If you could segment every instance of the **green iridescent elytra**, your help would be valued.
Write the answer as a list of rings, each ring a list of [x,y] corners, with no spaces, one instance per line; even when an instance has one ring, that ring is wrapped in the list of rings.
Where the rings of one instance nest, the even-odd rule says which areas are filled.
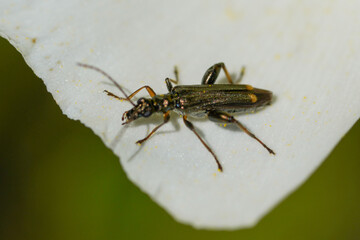
[[[200,117],[208,117],[210,121],[235,124],[251,137],[258,141],[271,154],[275,154],[273,150],[268,147],[229,113],[249,111],[253,111],[260,107],[263,107],[271,103],[272,97],[272,91],[255,88],[249,85],[238,84],[234,84],[231,77],[223,63],[217,63],[210,67],[205,73],[202,79],[201,85],[178,85],[173,88],[172,83],[178,83],[178,71],[175,67],[175,80],[166,77],[165,81],[169,92],[166,94],[157,95],[151,87],[147,86],[143,86],[128,96],[116,81],[111,78],[107,73],[96,67],[85,64],[77,64],[80,66],[93,69],[103,74],[112,81],[123,94],[125,98],[120,97],[106,90],[104,91],[110,96],[122,100],[128,101],[133,105],[132,109],[125,111],[122,117],[123,124],[127,124],[139,118],[143,117],[147,118],[154,113],[163,113],[164,122],[157,126],[143,139],[136,142],[137,144],[141,144],[151,137],[158,129],[169,121],[170,117],[170,111],[174,111],[181,115],[185,124],[198,138],[206,148],[213,156],[217,164],[219,172],[223,170],[222,166],[214,152],[204,141],[197,132],[194,126],[187,118],[187,116]],[[146,89],[151,98],[141,98],[135,103],[130,100],[142,89]],[[214,84],[221,70],[222,68],[230,84]],[[242,69],[238,82],[244,77],[245,68]]]
[[[170,93],[165,95],[170,97],[174,104],[172,109],[182,115],[190,115],[196,117],[202,117],[210,111],[223,111],[229,113],[253,111],[270,103],[273,94],[269,91],[261,89],[253,88],[249,85],[223,84],[217,84],[207,85],[185,85],[175,86]],[[154,99],[158,99],[155,95]]]

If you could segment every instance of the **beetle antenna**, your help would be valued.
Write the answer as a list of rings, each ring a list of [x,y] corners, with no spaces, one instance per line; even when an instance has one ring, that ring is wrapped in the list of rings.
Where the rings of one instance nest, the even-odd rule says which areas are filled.
[[[99,68],[91,65],[81,63],[77,63],[78,66],[86,68],[92,69],[102,74],[110,80],[122,93],[130,103],[134,106],[136,106],[135,105],[128,96],[117,82],[108,74]]]

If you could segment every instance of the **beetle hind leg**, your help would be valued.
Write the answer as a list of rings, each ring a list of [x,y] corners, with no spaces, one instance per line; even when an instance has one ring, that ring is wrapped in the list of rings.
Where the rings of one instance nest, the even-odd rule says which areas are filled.
[[[224,63],[222,62],[221,62],[211,66],[205,73],[202,79],[202,80],[201,84],[204,85],[210,84],[214,84],[221,70],[222,68],[224,72],[229,83],[232,84],[233,84],[232,78],[231,77]]]
[[[209,113],[208,111],[208,116],[209,120],[216,122],[222,122],[233,123],[235,124],[242,130],[251,137],[258,141],[264,148],[266,148],[269,153],[275,155],[275,152],[271,149],[259,139],[232,116],[224,112],[214,111],[210,111]]]

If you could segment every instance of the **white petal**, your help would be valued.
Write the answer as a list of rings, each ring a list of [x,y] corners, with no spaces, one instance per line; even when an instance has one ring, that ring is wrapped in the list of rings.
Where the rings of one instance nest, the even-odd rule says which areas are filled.
[[[44,82],[65,114],[72,119],[78,119],[93,130],[119,157],[130,179],[180,221],[201,228],[216,228],[229,229],[253,225],[277,203],[302,183],[319,165],[360,116],[359,46],[360,1],[264,1],[186,1],[92,1],[21,1],[11,2],[3,0],[0,4],[2,12],[0,23],[0,34],[11,42],[23,55],[27,63]],[[236,117],[277,153],[272,157],[262,146],[242,132],[232,127],[223,128],[209,121],[190,119],[218,156],[224,168],[224,173],[218,173],[215,161],[192,132],[188,130],[175,113],[171,115],[172,120],[141,147],[134,144],[162,121],[161,115],[137,121],[126,127],[121,126],[122,113],[132,107],[129,103],[119,102],[103,93],[104,88],[120,95],[119,91],[103,76],[91,70],[78,67],[77,62],[92,64],[103,69],[117,80],[129,93],[144,85],[149,85],[158,93],[167,93],[164,78],[173,76],[173,66],[178,65],[180,72],[180,84],[199,84],[203,74],[210,65],[221,61],[225,62],[231,74],[237,74],[243,64],[248,68],[243,82],[273,91],[275,98],[274,104],[259,112]],[[223,75],[219,82],[226,82]]]

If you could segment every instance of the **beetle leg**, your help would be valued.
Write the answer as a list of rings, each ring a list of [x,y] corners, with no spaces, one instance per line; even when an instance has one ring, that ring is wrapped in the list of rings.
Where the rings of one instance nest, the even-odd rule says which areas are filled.
[[[190,121],[187,120],[187,116],[185,114],[183,117],[183,120],[185,124],[198,138],[201,142],[206,148],[213,156],[217,164],[218,168],[218,170],[222,172],[222,167],[214,152],[211,149],[204,141],[196,131],[193,125]]]
[[[210,111],[209,113],[208,111],[208,116],[209,120],[217,122],[221,122],[234,123],[241,129],[251,137],[258,141],[263,147],[267,149],[270,154],[274,154],[275,156],[275,152],[264,144],[260,139],[259,139],[252,133],[247,129],[238,121],[232,116],[224,112],[214,111]]]
[[[151,97],[155,96],[156,94],[152,88],[148,86],[144,86],[138,89],[126,98],[119,97],[116,95],[106,90],[103,91],[106,93],[107,93],[107,95],[111,96],[120,100],[123,100],[130,101],[131,98],[135,96],[138,92],[144,88],[146,88],[147,91]]]
[[[111,92],[110,92],[106,90],[103,91],[107,94],[107,95],[115,98],[119,100],[127,100],[127,98],[123,98],[116,95]]]
[[[246,70],[245,66],[242,66],[238,80],[236,82],[237,84],[242,81],[243,77],[244,77],[245,71]]]
[[[156,94],[152,88],[148,86],[144,86],[140,88],[134,92],[130,95],[129,95],[128,99],[125,100],[127,100],[132,98],[134,96],[141,90],[144,88],[146,88],[147,91],[151,97],[154,97]]]
[[[219,74],[221,69],[223,69],[229,83],[232,84],[233,84],[232,78],[231,77],[224,63],[222,62],[215,64],[208,69],[203,76],[201,84],[203,85],[210,84],[214,84]]]
[[[127,95],[119,84],[108,74],[104,71],[99,68],[96,67],[91,65],[79,63],[77,63],[77,65],[82,67],[92,69],[102,74],[110,80],[123,94],[123,95],[127,97]],[[107,92],[109,96],[111,96],[121,100],[122,98],[119,97],[114,94],[111,93],[105,90],[105,92]],[[131,98],[124,98],[129,101],[134,106],[136,105],[129,99]]]
[[[172,80],[173,83],[178,84],[179,80],[179,75],[177,66],[174,66],[174,70],[175,80]]]
[[[178,70],[177,66],[174,66],[174,70],[175,80],[170,78],[166,78],[165,80],[167,87],[168,91],[171,92],[173,88],[172,84],[170,83],[178,84],[179,80],[179,77]]]
[[[173,88],[172,83],[170,83],[175,81],[175,80],[168,78],[167,79],[166,77],[165,82],[167,86],[168,91],[171,92]]]
[[[170,117],[169,111],[163,114],[164,122],[157,126],[143,139],[137,141],[136,144],[141,144],[151,137],[157,130],[169,121]]]

